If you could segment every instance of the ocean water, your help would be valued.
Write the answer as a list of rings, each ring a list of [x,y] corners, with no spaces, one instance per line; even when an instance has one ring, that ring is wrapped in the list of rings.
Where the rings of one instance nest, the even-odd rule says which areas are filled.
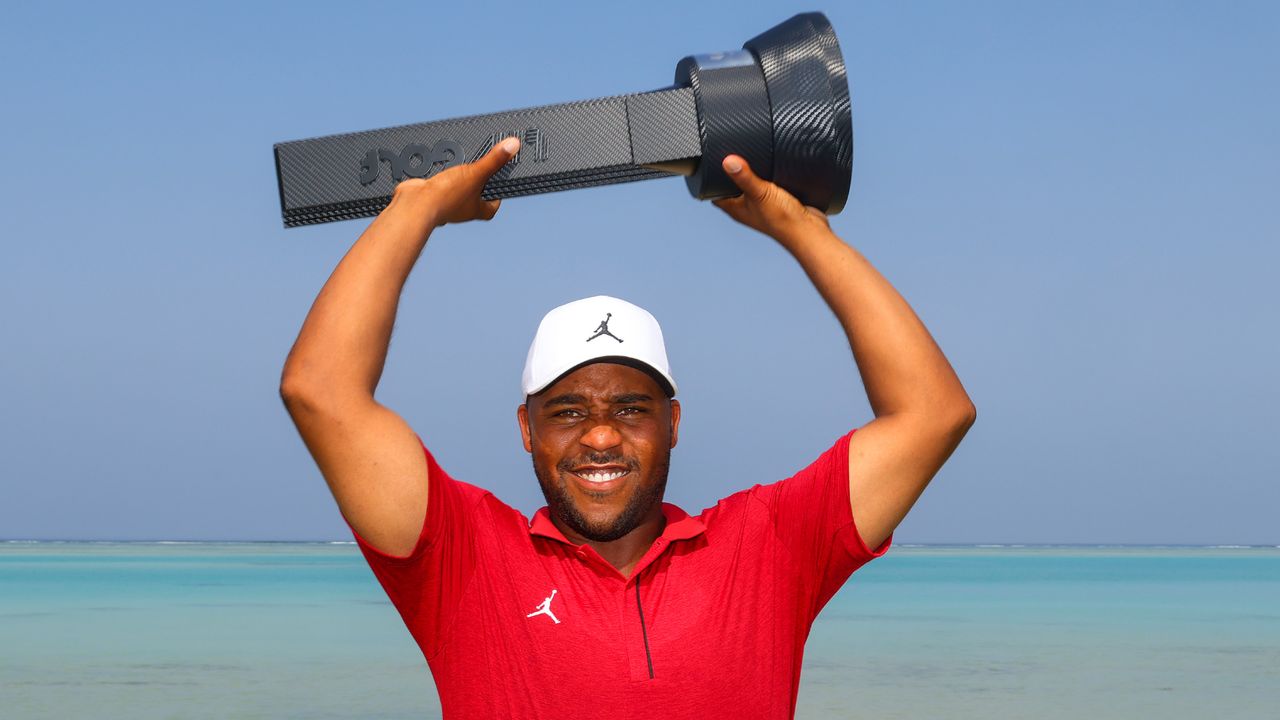
[[[798,718],[1211,718],[1215,720],[1280,718],[1280,548],[901,547],[861,570],[825,609],[808,641]],[[6,720],[96,718],[439,718],[435,689],[422,657],[355,548],[348,544],[264,544],[14,543],[0,543],[0,717]]]

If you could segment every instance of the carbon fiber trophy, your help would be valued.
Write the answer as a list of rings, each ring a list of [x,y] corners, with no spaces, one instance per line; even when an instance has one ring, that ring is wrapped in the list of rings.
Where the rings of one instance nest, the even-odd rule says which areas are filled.
[[[699,200],[730,196],[739,192],[720,165],[730,152],[743,156],[758,174],[781,185],[806,204],[833,214],[843,209],[850,186],[853,143],[846,69],[835,33],[823,13],[799,14],[746,42],[742,50],[689,56],[677,63],[674,86],[663,90],[280,143],[274,148],[283,219],[287,227],[374,216],[388,204],[396,184],[409,177],[427,178],[450,166],[477,159],[506,137],[520,137],[523,148],[484,188],[488,200],[684,174],[690,193]]]

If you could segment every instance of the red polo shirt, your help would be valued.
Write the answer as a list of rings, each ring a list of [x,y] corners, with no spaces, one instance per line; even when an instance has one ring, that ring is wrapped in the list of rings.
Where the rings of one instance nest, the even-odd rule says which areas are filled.
[[[861,541],[849,508],[848,435],[792,478],[736,493],[694,518],[670,503],[663,505],[667,526],[627,579],[591,548],[568,542],[541,508],[532,521],[488,492],[449,477],[428,452],[429,502],[423,530],[413,553],[402,558],[381,553],[356,536],[365,557],[422,650],[436,682],[445,718],[663,718],[791,718],[794,713],[805,641],[816,614],[858,567],[885,552],[891,541],[872,551]]]

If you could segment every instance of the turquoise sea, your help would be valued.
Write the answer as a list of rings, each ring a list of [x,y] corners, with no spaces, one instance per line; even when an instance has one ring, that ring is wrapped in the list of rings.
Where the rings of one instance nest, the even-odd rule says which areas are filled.
[[[798,718],[1211,718],[1215,720],[1280,718],[1280,548],[1074,547],[906,547],[901,547],[857,573],[819,618],[808,644]],[[421,656],[354,547],[350,544],[0,543],[0,716],[7,720],[95,718],[438,718],[434,686]]]

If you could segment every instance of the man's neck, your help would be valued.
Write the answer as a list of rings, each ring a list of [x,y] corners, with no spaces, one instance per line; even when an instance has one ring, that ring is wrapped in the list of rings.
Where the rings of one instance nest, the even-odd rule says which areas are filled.
[[[644,521],[630,532],[617,540],[609,541],[597,541],[584,538],[563,524],[553,513],[552,521],[567,539],[578,545],[586,544],[591,547],[625,577],[629,578],[637,564],[665,529],[666,519],[659,504]]]

